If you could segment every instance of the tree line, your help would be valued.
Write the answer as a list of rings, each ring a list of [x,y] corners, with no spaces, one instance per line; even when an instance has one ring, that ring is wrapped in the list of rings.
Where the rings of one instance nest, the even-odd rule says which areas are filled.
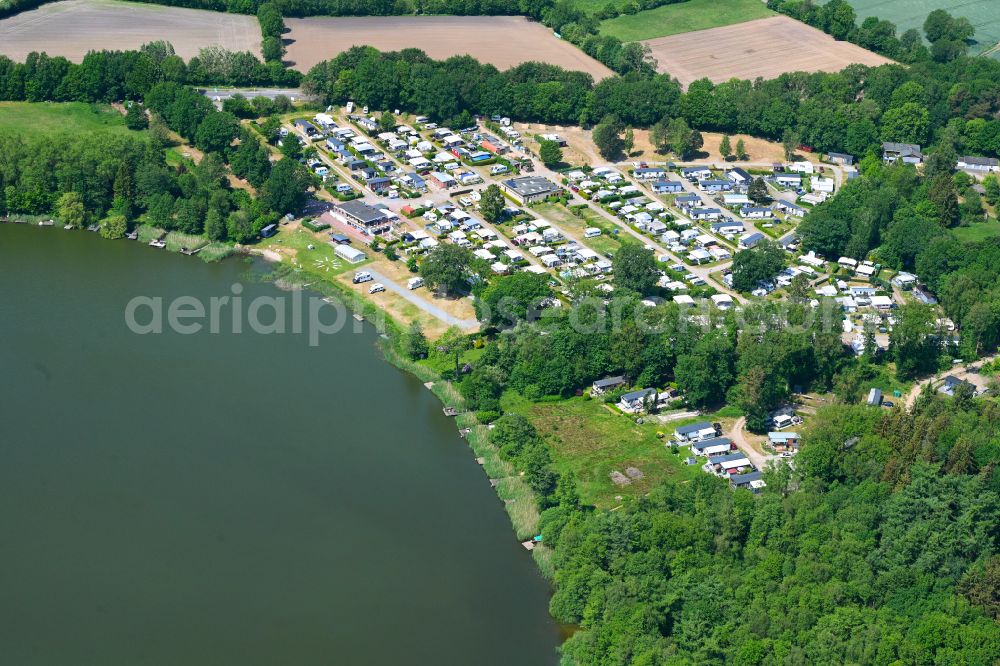
[[[304,86],[330,104],[353,100],[377,108],[399,108],[464,127],[474,115],[502,114],[524,122],[593,125],[612,115],[623,125],[635,127],[668,126],[679,119],[695,130],[747,134],[777,141],[788,133],[815,150],[845,152],[860,157],[879,148],[882,141],[913,142],[928,148],[949,126],[955,132],[957,149],[984,155],[1000,155],[1000,61],[963,56],[944,64],[927,60],[908,66],[886,65],[873,68],[855,64],[837,73],[788,73],[771,80],[737,80],[716,84],[704,79],[693,82],[685,92],[669,75],[633,73],[609,77],[595,84],[591,76],[540,63],[527,63],[503,72],[464,56],[436,62],[415,48],[386,54],[367,47],[356,47],[314,67],[304,78]]]
[[[266,62],[281,62],[285,52],[282,37],[286,29],[282,14],[276,4],[271,2],[261,3],[257,10],[257,16],[262,36],[262,53]]]
[[[283,15],[294,17],[319,16],[387,16],[419,14],[480,15],[525,15],[538,18],[542,9],[552,4],[552,0],[521,0],[512,3],[499,0],[276,0],[275,4]],[[262,4],[271,4],[260,0],[139,0],[156,4],[254,15]]]
[[[175,54],[173,47],[167,42],[153,42],[131,51],[91,51],[78,65],[60,56],[53,57],[35,52],[28,55],[23,63],[17,63],[5,56],[0,56],[0,101],[57,101],[112,102],[127,100],[141,100],[147,91],[160,81],[191,85],[226,85],[241,86],[296,85],[300,79],[298,73],[283,68],[280,63],[263,63],[250,52],[234,52],[216,47],[203,49],[187,62]]]
[[[859,26],[856,22],[856,12],[847,0],[832,0],[821,5],[804,0],[768,0],[768,7],[824,31],[839,40],[846,40],[895,60],[908,63],[920,62],[930,59],[940,62],[948,62],[968,53],[968,42],[973,38],[974,28],[969,20],[963,17],[953,17],[946,11],[938,9],[931,12],[923,25],[923,34],[913,27],[897,37],[895,24],[887,20],[871,17],[865,18]],[[925,47],[924,36],[930,45]]]

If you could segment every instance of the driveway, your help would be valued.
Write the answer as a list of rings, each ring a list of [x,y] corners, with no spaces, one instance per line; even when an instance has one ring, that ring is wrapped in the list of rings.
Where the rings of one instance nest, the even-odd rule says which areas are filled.
[[[925,386],[938,384],[945,376],[951,375],[974,384],[981,392],[986,386],[989,379],[969,369],[974,366],[979,367],[994,360],[1000,355],[995,354],[964,364],[956,365],[927,379],[916,383],[907,395],[905,401],[906,410],[910,411]]]
[[[363,268],[373,276],[374,281],[382,283],[388,290],[392,291],[429,314],[450,325],[456,326],[464,330],[473,330],[479,328],[479,322],[474,319],[461,319],[454,316],[418,295],[415,291],[399,285],[375,270]]]
[[[740,417],[735,423],[731,432],[727,435],[740,450],[744,453],[754,466],[758,470],[762,471],[775,456],[765,454],[753,446],[747,439],[744,431],[745,425],[745,417]]]

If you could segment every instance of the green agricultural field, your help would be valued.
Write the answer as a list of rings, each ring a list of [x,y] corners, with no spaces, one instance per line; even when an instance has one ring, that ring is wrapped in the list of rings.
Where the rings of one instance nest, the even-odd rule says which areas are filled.
[[[601,33],[617,37],[624,41],[638,41],[735,24],[776,15],[759,0],[690,0],[681,3],[668,5],[630,15],[625,15],[601,22]]]
[[[858,15],[858,22],[868,17],[873,16],[893,22],[897,27],[897,36],[911,28],[921,29],[926,16],[935,9],[943,9],[954,15],[968,18],[975,28],[975,38],[978,43],[970,51],[977,53],[991,51],[992,57],[1000,57],[1000,49],[996,49],[1000,38],[1000,3],[996,0],[963,0],[959,3],[954,0],[848,0]]]
[[[102,130],[129,132],[125,125],[124,116],[110,106],[76,102],[66,103],[54,103],[0,102],[0,130],[25,131],[52,133],[63,131],[75,133]]]

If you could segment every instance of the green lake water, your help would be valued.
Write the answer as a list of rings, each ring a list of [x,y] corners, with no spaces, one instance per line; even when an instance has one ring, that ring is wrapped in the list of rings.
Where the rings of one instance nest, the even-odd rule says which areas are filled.
[[[505,513],[467,446],[430,391],[380,358],[373,329],[327,336],[311,348],[305,336],[213,333],[136,335],[125,326],[125,305],[134,297],[227,296],[249,267],[239,259],[213,265],[127,241],[106,242],[95,234],[5,224],[0,233],[0,663],[19,666],[438,665],[555,664],[559,629],[547,614],[548,586],[514,536]],[[268,283],[245,282],[242,297],[289,296]]]

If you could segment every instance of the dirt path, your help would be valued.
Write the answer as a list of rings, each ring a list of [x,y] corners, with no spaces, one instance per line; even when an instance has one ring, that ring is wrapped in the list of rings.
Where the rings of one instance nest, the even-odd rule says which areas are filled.
[[[744,430],[745,426],[745,417],[740,417],[734,424],[731,432],[727,435],[733,442],[749,459],[755,468],[762,471],[775,456],[766,454],[761,451],[747,440]]]
[[[927,379],[917,382],[911,389],[905,399],[905,406],[908,411],[912,410],[917,399],[925,386],[933,385],[939,382],[945,377],[950,375],[962,380],[975,384],[979,390],[985,389],[986,378],[969,369],[974,366],[978,368],[997,359],[1000,355],[999,353],[970,362],[954,366]]]
[[[369,268],[365,268],[373,277],[375,281],[383,284],[387,288],[422,310],[448,324],[456,326],[467,331],[479,329],[479,322],[475,319],[462,319],[455,317],[436,305],[419,296],[411,290],[396,283],[376,270]]]

